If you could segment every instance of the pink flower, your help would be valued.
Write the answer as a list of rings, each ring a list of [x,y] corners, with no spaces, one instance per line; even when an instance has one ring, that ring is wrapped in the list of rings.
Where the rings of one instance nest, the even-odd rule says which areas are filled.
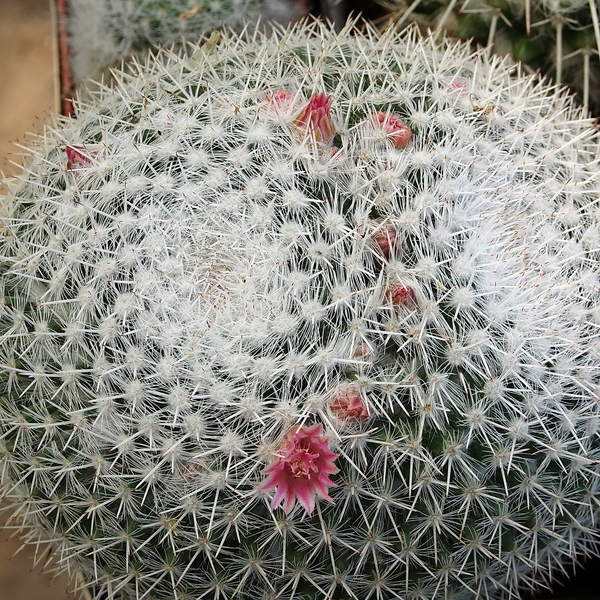
[[[389,224],[381,224],[373,235],[372,239],[378,249],[385,258],[389,258],[390,255],[395,247],[397,240],[397,233],[395,228]]]
[[[268,107],[277,113],[283,113],[288,111],[291,107],[294,101],[294,94],[289,90],[283,89],[279,89],[267,97],[267,101]]]
[[[314,508],[316,497],[331,500],[328,494],[328,487],[336,485],[328,476],[339,471],[334,462],[338,455],[331,451],[328,446],[328,439],[322,436],[322,424],[316,424],[311,426],[292,429],[288,434],[274,460],[262,473],[269,476],[261,485],[259,490],[264,491],[276,490],[271,506],[272,510],[276,508],[284,501],[284,509],[286,514],[290,512],[297,500],[310,516]]]
[[[87,153],[87,149],[82,146],[66,146],[67,164],[67,170],[73,170],[92,166],[93,162],[89,155]]]
[[[406,148],[411,139],[411,132],[407,125],[402,121],[398,115],[388,112],[377,112],[373,117],[375,127],[383,129],[387,137],[393,144],[396,149],[401,150]]]
[[[345,421],[354,421],[368,419],[369,413],[363,397],[358,388],[353,385],[341,385],[335,392],[331,400],[330,405],[331,412],[339,419]]]
[[[390,299],[393,306],[399,308],[403,307],[412,310],[418,308],[418,302],[416,292],[412,287],[401,284],[396,284],[387,289],[386,294]]]
[[[317,142],[329,143],[333,138],[335,131],[335,126],[330,112],[331,102],[331,97],[322,93],[313,95],[308,104],[296,119],[295,123],[299,130],[305,133],[312,134]]]

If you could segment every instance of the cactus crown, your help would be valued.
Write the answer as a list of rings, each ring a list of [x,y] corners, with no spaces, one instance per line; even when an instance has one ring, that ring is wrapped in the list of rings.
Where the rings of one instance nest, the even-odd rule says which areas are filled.
[[[32,537],[58,546],[62,562],[81,570],[97,598],[312,598],[509,598],[546,580],[556,565],[594,548],[598,501],[599,345],[597,135],[560,91],[516,72],[506,61],[415,35],[346,30],[337,35],[323,24],[306,24],[247,40],[228,34],[183,56],[165,53],[128,73],[116,73],[117,86],[78,106],[77,117],[45,131],[27,167],[4,201],[0,252],[3,268],[0,322],[2,458],[4,489],[21,521],[36,526]]]

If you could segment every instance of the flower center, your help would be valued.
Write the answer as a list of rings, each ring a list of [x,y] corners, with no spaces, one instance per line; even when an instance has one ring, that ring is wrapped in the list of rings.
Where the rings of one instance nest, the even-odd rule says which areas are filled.
[[[307,449],[301,448],[297,448],[289,460],[288,465],[290,473],[294,477],[305,477],[310,478],[311,472],[318,472],[318,468],[313,461],[319,457],[319,453],[310,453]]]

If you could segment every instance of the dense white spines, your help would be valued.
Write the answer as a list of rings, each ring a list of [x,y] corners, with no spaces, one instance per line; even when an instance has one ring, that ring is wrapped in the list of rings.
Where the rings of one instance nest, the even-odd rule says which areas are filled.
[[[399,27],[415,21],[421,25],[434,29],[437,35],[442,30],[453,36],[474,40],[478,43],[488,46],[488,50],[506,54],[511,53],[516,60],[522,61],[531,72],[540,71],[549,75],[556,83],[568,83],[578,95],[579,100],[596,115],[600,109],[600,98],[597,94],[599,73],[600,29],[600,3],[596,0],[445,0],[439,2],[393,0],[379,0],[381,4],[391,11],[389,16]]]
[[[594,549],[598,491],[598,223],[597,136],[562,94],[534,80],[515,76],[506,63],[414,36],[345,31],[338,36],[320,24],[248,41],[227,35],[213,48],[196,49],[191,58],[167,54],[129,74],[116,73],[117,87],[78,107],[78,117],[45,134],[20,181],[14,183],[3,210],[1,336],[3,467],[6,495],[21,503],[21,516],[58,544],[65,562],[75,561],[99,597],[122,598],[418,597],[437,598],[507,597],[545,580],[557,564]],[[293,467],[318,474],[324,464],[335,483],[310,512],[310,503],[272,510],[273,488],[264,487],[265,473],[309,430],[311,446]],[[381,127],[395,115],[412,130],[410,143]],[[315,467],[311,461],[325,443],[337,457]]]

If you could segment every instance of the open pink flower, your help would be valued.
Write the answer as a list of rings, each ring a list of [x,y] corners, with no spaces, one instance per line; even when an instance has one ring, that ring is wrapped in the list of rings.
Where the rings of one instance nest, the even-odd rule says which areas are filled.
[[[88,150],[82,146],[67,146],[65,151],[67,156],[67,170],[73,170],[90,167],[94,164],[89,154]]]
[[[330,112],[331,104],[331,97],[323,93],[319,93],[312,96],[309,102],[296,119],[295,122],[296,126],[303,132],[314,135],[314,138],[319,142],[329,143],[333,138],[335,131],[335,126]]]
[[[310,516],[314,509],[316,497],[331,500],[328,491],[329,487],[336,485],[328,476],[339,471],[334,462],[338,455],[331,451],[328,446],[328,439],[322,436],[322,424],[316,424],[311,426],[292,429],[288,434],[274,460],[262,473],[268,476],[259,489],[264,492],[276,489],[271,508],[275,510],[284,500],[284,509],[286,514],[290,512],[297,500]]]
[[[398,115],[388,112],[377,112],[373,117],[374,126],[383,129],[387,137],[393,144],[396,149],[401,150],[406,148],[411,139],[411,132],[407,125],[402,121]]]

